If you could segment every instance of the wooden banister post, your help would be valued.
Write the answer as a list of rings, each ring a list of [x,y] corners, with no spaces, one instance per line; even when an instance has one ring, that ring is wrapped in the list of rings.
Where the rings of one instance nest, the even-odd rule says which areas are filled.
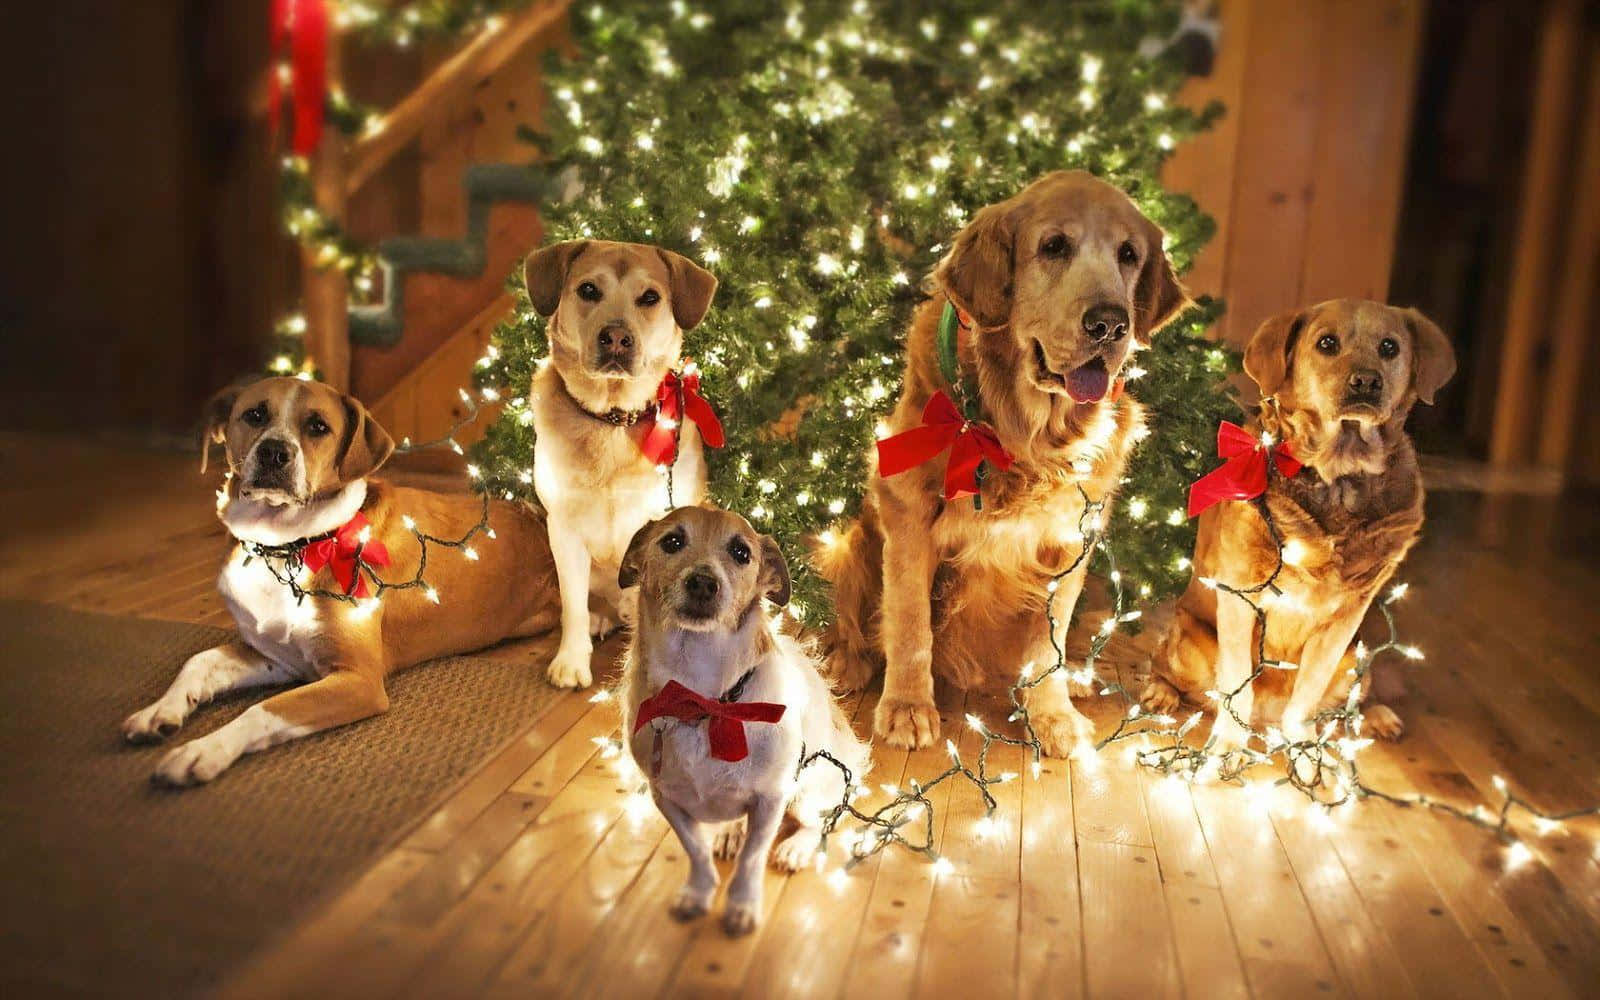
[[[348,283],[344,274],[335,266],[318,268],[315,250],[301,248],[302,299],[306,323],[305,342],[306,353],[320,371],[324,381],[341,391],[349,390],[351,353],[348,331]],[[330,219],[342,226],[345,220],[346,195],[345,174],[345,139],[330,122],[324,126],[319,146],[310,163],[310,175],[317,207]],[[327,84],[330,91],[339,88],[342,82],[339,32],[330,24],[327,54]]]

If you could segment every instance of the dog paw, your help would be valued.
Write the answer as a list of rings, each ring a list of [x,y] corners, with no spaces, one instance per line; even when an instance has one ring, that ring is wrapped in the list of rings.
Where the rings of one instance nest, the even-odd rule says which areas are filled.
[[[1070,696],[1075,699],[1082,699],[1097,695],[1102,686],[1099,678],[1091,671],[1086,678],[1081,677],[1079,671],[1067,671],[1066,676],[1066,687]]]
[[[921,749],[932,745],[940,734],[940,721],[937,707],[930,701],[924,702],[885,697],[878,704],[875,714],[875,732],[890,746],[903,749]]]
[[[163,701],[159,701],[125,718],[121,726],[121,731],[125,740],[132,743],[142,743],[159,742],[178,730],[184,721],[182,712]]]
[[[237,760],[240,754],[224,743],[210,737],[204,737],[191,741],[168,752],[158,764],[152,776],[153,782],[171,787],[185,787],[210,782]]]
[[[732,859],[738,855],[743,846],[746,835],[747,826],[744,817],[725,824],[719,829],[714,839],[713,848],[714,857],[721,860]]]
[[[781,841],[774,848],[770,856],[771,866],[778,870],[791,873],[796,872],[814,863],[820,842],[820,835],[818,829],[801,826],[797,831]]]
[[[1075,710],[1061,711],[1051,710],[1032,715],[1030,720],[1045,755],[1056,758],[1067,758],[1083,747],[1093,745],[1094,727],[1090,720]]]
[[[589,618],[589,633],[591,640],[597,643],[602,640],[618,627],[618,622],[607,614],[596,612],[591,612]]]
[[[1162,714],[1171,715],[1179,709],[1181,704],[1181,695],[1173,685],[1163,679],[1152,677],[1139,696],[1139,701],[1144,710],[1152,714]]]
[[[1363,730],[1365,734],[1392,741],[1399,740],[1404,732],[1404,722],[1393,709],[1386,705],[1376,704],[1365,708],[1363,715]]]
[[[1224,709],[1220,709],[1212,728],[1209,741],[1212,752],[1221,755],[1244,749],[1249,741],[1250,733]]]
[[[551,685],[560,688],[586,688],[592,683],[590,656],[587,652],[560,650],[547,670],[547,679]]]
[[[755,930],[759,922],[759,900],[747,901],[730,901],[726,905],[722,920],[723,929],[731,937],[746,936]]]
[[[711,895],[711,890],[700,890],[686,884],[679,889],[669,907],[669,914],[676,920],[687,921],[699,918],[708,912]]]
[[[873,665],[867,658],[851,654],[842,650],[836,650],[829,655],[825,675],[831,686],[837,693],[848,693],[860,690],[867,686],[872,679],[874,671]]]

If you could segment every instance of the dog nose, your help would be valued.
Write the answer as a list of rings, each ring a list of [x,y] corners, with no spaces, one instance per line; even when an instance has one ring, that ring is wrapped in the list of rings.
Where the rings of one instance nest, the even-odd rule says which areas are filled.
[[[1357,369],[1350,374],[1347,384],[1351,393],[1361,395],[1376,395],[1382,392],[1383,384],[1382,374],[1377,371],[1369,369]]]
[[[632,357],[635,344],[635,337],[627,327],[613,324],[605,327],[598,333],[597,342],[600,357],[604,360],[626,360]]]
[[[1084,314],[1082,320],[1083,328],[1088,337],[1095,342],[1116,342],[1126,335],[1129,320],[1126,309],[1119,305],[1111,304],[1101,304],[1089,308]]]
[[[264,439],[257,445],[256,452],[258,465],[272,469],[280,469],[286,467],[292,458],[288,443],[280,439]]]
[[[707,602],[716,597],[719,587],[717,579],[713,576],[707,573],[697,571],[692,573],[685,579],[685,588],[689,597],[697,601]]]

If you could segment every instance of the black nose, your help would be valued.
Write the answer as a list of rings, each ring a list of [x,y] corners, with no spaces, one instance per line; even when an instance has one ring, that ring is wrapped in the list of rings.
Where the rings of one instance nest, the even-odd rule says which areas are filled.
[[[271,469],[281,469],[287,466],[291,459],[291,453],[287,442],[279,439],[263,439],[256,447],[257,462],[260,466]]]
[[[616,325],[608,325],[599,332],[597,339],[598,352],[601,361],[631,361],[635,345],[635,337],[627,327]]]
[[[1119,305],[1111,304],[1101,304],[1092,307],[1085,312],[1082,319],[1083,328],[1088,337],[1095,342],[1116,342],[1126,335],[1129,320],[1126,309]]]
[[[1350,374],[1347,383],[1348,388],[1352,395],[1376,396],[1381,393],[1383,386],[1382,374],[1372,369],[1357,369]]]
[[[685,579],[685,590],[690,598],[697,601],[708,602],[717,596],[719,587],[717,579],[709,574],[697,571],[692,573]]]

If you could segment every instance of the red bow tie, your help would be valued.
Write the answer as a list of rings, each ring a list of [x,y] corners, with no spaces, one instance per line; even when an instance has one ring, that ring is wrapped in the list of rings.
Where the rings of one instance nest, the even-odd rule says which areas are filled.
[[[1209,507],[1223,500],[1248,500],[1262,495],[1267,488],[1268,470],[1268,450],[1263,440],[1227,420],[1219,425],[1217,447],[1218,455],[1226,460],[1224,464],[1192,484],[1189,495],[1188,516],[1193,518]],[[1294,477],[1303,466],[1294,456],[1287,441],[1276,444],[1271,449],[1272,459],[1280,473],[1286,477]]]
[[[722,448],[725,442],[723,429],[712,407],[700,393],[700,375],[688,370],[682,377],[672,371],[668,373],[658,388],[655,412],[645,420],[648,425],[640,445],[644,454],[653,464],[662,465],[671,461],[677,446],[680,425],[685,416],[696,424],[705,443],[712,448]]]
[[[345,594],[365,599],[371,592],[369,580],[360,573],[361,565],[385,567],[391,562],[384,543],[369,538],[364,542],[361,535],[369,526],[368,520],[359,510],[353,517],[336,531],[333,536],[306,545],[302,550],[301,557],[307,569],[314,574],[330,565],[337,582]]]
[[[877,441],[880,475],[886,477],[898,474],[928,461],[946,451],[950,452],[944,479],[944,498],[950,500],[978,492],[977,469],[985,459],[1001,470],[1009,468],[1014,460],[1001,444],[992,428],[985,424],[967,421],[947,394],[941,390],[932,395],[925,406],[920,426]]]
[[[717,759],[732,762],[744,759],[750,753],[743,725],[747,722],[777,723],[785,713],[786,706],[773,703],[759,703],[725,702],[707,698],[672,679],[655,695],[641,703],[633,729],[635,733],[647,723],[659,717],[671,717],[687,722],[695,722],[702,718],[710,718],[708,730],[711,755]]]

